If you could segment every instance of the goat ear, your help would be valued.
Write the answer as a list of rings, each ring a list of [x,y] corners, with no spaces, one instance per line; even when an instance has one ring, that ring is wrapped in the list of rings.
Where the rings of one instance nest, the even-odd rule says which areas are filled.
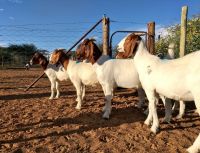
[[[57,63],[58,63],[61,56],[61,53],[60,52],[56,52],[54,56],[54,62]]]
[[[128,58],[129,57],[134,54],[134,53],[137,48],[138,44],[138,40],[142,40],[141,39],[139,36],[132,34],[128,40],[125,40],[124,47],[125,52],[124,57]]]
[[[135,52],[138,46],[138,37],[136,37],[132,40],[131,47],[131,52],[133,53],[129,53],[129,57],[132,55],[130,54],[135,54]]]
[[[94,49],[95,45],[94,47],[92,40],[89,45],[90,45],[90,57],[92,57],[94,52]]]
[[[91,45],[89,43],[87,46],[86,44],[85,50],[86,58],[90,57],[91,53],[90,54],[91,50]]]
[[[132,53],[132,49],[134,45],[133,43],[132,45],[131,39],[130,41],[130,37],[129,39],[125,40],[124,47],[124,51],[125,51],[123,55],[124,58],[128,58]]]

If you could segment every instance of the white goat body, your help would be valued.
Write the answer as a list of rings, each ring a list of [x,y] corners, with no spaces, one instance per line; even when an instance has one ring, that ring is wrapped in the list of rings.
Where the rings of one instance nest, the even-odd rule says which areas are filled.
[[[85,96],[85,85],[91,85],[93,86],[98,83],[98,80],[95,72],[91,64],[92,63],[83,63],[85,62],[76,63],[76,61],[69,60],[69,63],[66,71],[69,76],[70,79],[74,86],[75,86],[77,94],[77,104],[76,109],[81,109],[82,102]]]
[[[175,47],[174,43],[170,43],[168,47],[168,51],[166,56],[162,55],[162,58],[167,59],[174,59],[174,45]],[[134,33],[130,34],[123,38],[118,45],[118,54],[119,52],[121,53],[125,53],[125,49],[124,45],[127,38],[127,37],[131,37],[135,34],[132,34]],[[180,101],[179,113],[176,118],[182,118],[183,114],[184,116],[185,110],[185,102],[180,100],[179,103]],[[119,58],[120,57],[132,56],[134,54],[132,49],[131,52],[127,53],[123,55],[124,54],[119,54]],[[170,116],[165,118],[165,120],[168,119],[170,119],[171,113],[171,111],[170,110],[166,110],[166,113],[169,114],[170,114]],[[165,98],[161,96],[161,97],[163,101],[164,104],[165,102]],[[174,106],[173,109],[173,111],[176,105],[177,107],[177,102],[176,101]],[[172,106],[166,106],[166,108],[170,108]],[[130,42],[128,43],[134,43],[132,42],[134,41]],[[149,111],[144,111],[147,112]],[[168,101],[169,103],[169,100]]]
[[[113,96],[113,93],[114,87],[133,88],[135,87],[136,88],[140,87],[140,83],[138,75],[134,66],[134,62],[133,59],[109,59],[109,56],[103,55],[97,60],[97,62],[93,64],[93,66],[96,72],[99,82],[102,86],[102,88],[104,92],[106,100],[106,105],[105,103],[103,118],[109,118],[109,116],[111,113],[111,100]]]
[[[139,77],[146,94],[149,101],[149,107],[150,111],[148,116],[145,122],[148,125],[150,125],[153,118],[153,124],[151,129],[155,134],[158,129],[159,125],[155,102],[156,104],[157,98],[156,93],[157,93],[166,97],[172,99],[179,101],[181,100],[186,101],[190,101],[194,100],[199,114],[200,114],[200,86],[199,88],[200,82],[200,52],[198,51],[187,55],[181,58],[176,59],[172,60],[161,60],[157,57],[150,54],[144,45],[143,41],[141,41],[138,48],[134,59],[136,68],[139,74]]]
[[[125,47],[124,47],[126,39],[129,36],[134,35],[133,33],[131,34],[129,34],[120,41],[118,45],[118,52],[116,56],[116,58],[122,58],[120,59],[129,58],[134,58],[133,55],[134,55],[133,50],[129,51],[130,50],[125,50]],[[166,108],[165,111],[165,116],[164,121],[169,122],[170,122],[172,114],[171,107],[171,102],[168,98],[167,102],[168,101],[167,105],[164,107]],[[172,43],[170,44],[169,45],[168,49],[168,53],[166,57],[166,58],[170,59],[174,58],[174,44]],[[183,107],[184,109],[184,105],[185,106],[183,102],[181,100],[181,104],[180,106],[181,110],[180,111],[178,116],[180,119],[183,115],[184,114],[184,110],[182,110]],[[160,97],[162,100],[165,106],[165,104],[166,98],[164,96],[160,95]],[[143,112],[146,114],[148,114],[148,108]],[[144,104],[140,102],[139,105],[140,106],[141,106]]]
[[[132,88],[136,88],[141,87],[138,74],[134,65],[134,60],[132,59],[111,59],[106,55],[102,55],[101,51],[99,49],[93,41],[88,39],[85,39],[79,47],[76,52],[77,58],[90,60],[89,61],[92,63],[97,75],[98,80],[101,85],[104,92],[106,102],[103,111],[104,111],[103,118],[109,118],[109,117],[111,113],[111,101],[113,97],[113,91],[115,87]],[[143,97],[140,94],[139,97]]]
[[[75,78],[76,76],[78,81],[79,80],[85,85],[90,85],[92,86],[97,84],[98,82],[96,74],[93,68],[91,63],[82,62],[76,63],[78,62],[72,61],[70,59],[70,64],[67,66],[71,67],[70,66],[72,67],[70,69],[69,67],[67,71],[71,78],[73,77]]]
[[[62,65],[54,66],[56,65],[49,64],[46,57],[42,54],[38,52],[36,52],[33,56],[29,63],[30,63],[30,65],[36,64],[40,64],[41,65],[43,69],[45,74],[46,74],[50,81],[51,85],[51,97],[50,95],[49,99],[53,99],[54,98],[55,90],[56,88],[57,93],[55,97],[55,98],[59,98],[60,94],[59,87],[59,82],[57,81],[63,81],[68,79],[68,75],[66,74]]]
[[[44,73],[46,74],[49,79],[51,83],[51,95],[49,99],[53,99],[54,97],[54,91],[56,88],[57,93],[55,97],[55,98],[59,98],[60,94],[59,87],[59,82],[57,81],[61,81],[68,80],[68,74],[66,74],[64,69],[63,66],[59,65],[60,66],[51,65],[53,64],[48,64],[47,68],[46,69],[45,71],[44,69]]]
[[[105,55],[102,55],[94,65],[93,65],[96,71],[99,80],[100,78],[101,82],[107,82],[105,83],[111,82],[108,84],[112,84],[112,86],[122,87],[125,88],[129,88],[138,87],[140,83],[139,82],[139,78],[137,73],[135,70],[134,63],[133,59],[109,59],[109,56]]]
[[[97,77],[95,72],[93,68],[91,63],[81,62],[77,63],[77,62],[70,59],[65,59],[68,63],[67,67],[64,66],[65,70],[65,75],[66,73],[69,77],[69,78],[73,84],[76,89],[77,97],[76,101],[78,102],[76,108],[77,109],[81,109],[82,102],[84,97],[85,97],[85,85],[94,85],[98,83]],[[54,62],[53,55],[55,53],[53,53],[50,59],[50,62],[54,64],[59,61]],[[64,54],[61,49],[62,54]]]
[[[188,148],[187,151],[190,153],[198,153],[200,150],[200,133],[194,142],[193,145]]]

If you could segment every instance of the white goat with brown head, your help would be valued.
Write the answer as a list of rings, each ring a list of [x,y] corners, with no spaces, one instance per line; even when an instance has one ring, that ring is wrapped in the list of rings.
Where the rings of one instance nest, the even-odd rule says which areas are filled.
[[[50,95],[49,99],[53,99],[54,98],[55,90],[56,88],[57,93],[55,97],[55,98],[59,98],[60,93],[59,90],[59,84],[58,80],[59,81],[67,80],[68,79],[68,75],[66,74],[62,65],[59,65],[57,66],[49,64],[48,60],[47,59],[42,53],[38,52],[36,52],[31,59],[30,62],[31,65],[36,64],[40,64],[43,69],[45,74],[46,74],[49,79],[51,83],[51,97]]]
[[[135,43],[137,42],[129,41],[136,34],[132,33],[130,34],[129,34],[120,41],[118,45],[118,51],[116,55],[116,58],[120,59],[133,58],[133,57],[135,54],[134,49],[129,49],[128,51],[127,46],[132,46],[130,45]],[[170,43],[168,47],[168,50],[167,55],[162,54],[164,53],[157,54],[158,57],[162,59],[174,59],[174,43]],[[180,101],[180,106],[179,113],[176,118],[182,118],[185,113],[185,105],[184,101]],[[161,96],[161,98],[164,104],[165,104],[166,99],[164,98],[166,97]],[[166,111],[166,115],[169,114],[171,114],[171,110],[164,110]],[[174,109],[176,105],[177,107],[177,102],[175,102],[173,109]],[[147,111],[148,113],[148,110],[146,110],[145,113],[145,115]],[[169,106],[165,106],[168,108],[169,108]],[[170,101],[169,98],[168,101]],[[171,107],[171,104],[170,105]]]
[[[146,48],[142,40],[136,41],[133,39],[133,44],[138,43],[138,47],[135,51],[134,63],[140,78],[141,83],[149,101],[149,113],[147,118],[144,123],[148,125],[152,124],[151,131],[155,133],[157,132],[159,127],[159,123],[157,113],[156,104],[158,100],[158,96],[159,94],[168,98],[173,99],[179,101],[194,101],[197,108],[198,115],[200,115],[200,73],[200,51],[193,52],[181,58],[169,60],[162,60],[156,56],[150,54]],[[190,153],[197,153],[200,149],[200,134],[191,147],[186,150]],[[122,42],[120,47],[123,52],[124,46]],[[135,37],[134,35],[129,37]],[[129,35],[127,38],[128,39]]]
[[[133,59],[111,59],[106,55],[102,55],[102,53],[94,42],[94,41],[89,39],[85,39],[80,45],[80,49],[76,51],[77,58],[80,59],[86,59],[93,64],[93,68],[94,68],[97,75],[98,80],[102,87],[105,97],[106,102],[105,106],[103,110],[104,111],[103,118],[109,118],[109,117],[111,113],[111,101],[113,97],[113,91],[115,87],[132,88],[136,88],[140,87],[140,83],[138,75],[134,66],[134,62]]]
[[[153,123],[151,129],[152,132],[156,133],[158,129],[159,125],[158,119],[157,115],[156,104],[158,100],[158,96],[159,94],[168,98],[180,101],[181,100],[186,101],[190,101],[194,100],[197,108],[198,113],[200,114],[200,86],[199,88],[200,82],[200,66],[199,68],[200,62],[199,60],[200,56],[200,51],[195,52],[187,55],[181,58],[169,60],[162,60],[155,56],[150,54],[146,48],[143,41],[137,41],[138,46],[135,52],[134,62],[141,82],[144,90],[145,90],[147,97],[149,101],[149,114],[144,124],[150,125],[153,120]],[[123,46],[121,46],[121,47],[123,51]],[[136,42],[131,42],[134,43]]]
[[[52,64],[56,64],[61,63],[63,66],[65,70],[65,72],[69,77],[75,88],[76,88],[77,98],[76,100],[78,101],[76,108],[77,109],[81,109],[82,102],[85,95],[85,85],[94,85],[98,83],[97,77],[95,72],[91,64],[89,63],[81,62],[77,63],[76,61],[71,60],[69,55],[65,53],[65,50],[63,49],[56,49],[52,54],[50,58],[50,63]]]

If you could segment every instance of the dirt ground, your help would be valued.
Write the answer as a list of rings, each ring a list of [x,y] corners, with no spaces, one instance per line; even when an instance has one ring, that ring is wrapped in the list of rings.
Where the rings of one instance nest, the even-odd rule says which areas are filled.
[[[60,88],[61,94],[60,99],[49,100],[50,92],[50,84],[48,78],[44,77],[32,88],[25,93],[24,90],[33,80],[42,73],[42,69],[32,69],[28,71],[24,70],[0,70],[0,152],[5,153],[9,152],[22,153],[63,153],[67,152],[72,153],[123,153],[161,153],[184,153],[186,149],[190,146],[197,136],[200,131],[200,118],[194,111],[194,106],[193,102],[187,104],[186,109],[186,114],[183,119],[176,120],[177,111],[173,116],[171,124],[162,123],[164,112],[163,104],[159,104],[158,108],[158,112],[160,123],[160,132],[156,135],[152,134],[149,127],[143,124],[146,117],[143,113],[143,109],[139,109],[134,106],[138,101],[137,94],[134,89],[122,89],[116,91],[112,104],[112,114],[109,120],[102,119],[102,109],[104,105],[104,97],[100,85],[86,88],[86,97],[82,109],[79,111],[75,109],[76,103],[75,89],[69,81],[61,82]]]

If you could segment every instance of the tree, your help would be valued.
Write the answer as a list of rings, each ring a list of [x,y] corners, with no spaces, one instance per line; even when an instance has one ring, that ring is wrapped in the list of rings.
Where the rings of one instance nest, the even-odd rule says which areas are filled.
[[[189,53],[200,49],[200,15],[195,15],[197,16],[192,17],[192,19],[188,20],[187,25],[187,29],[186,46],[186,53],[184,54],[188,54]],[[158,53],[160,52],[167,53],[168,46],[170,42],[173,42],[175,45],[175,56],[178,57],[179,57],[179,53],[180,37],[180,24],[178,24],[170,26],[166,29],[168,33],[168,35],[164,37],[159,40],[156,41],[156,52]]]
[[[37,48],[34,44],[21,44],[19,45],[15,44],[11,44],[7,47],[0,47],[0,57],[1,66],[8,65],[23,66],[28,62],[36,51],[41,51],[43,53],[47,54],[48,51],[44,50],[38,49]]]

